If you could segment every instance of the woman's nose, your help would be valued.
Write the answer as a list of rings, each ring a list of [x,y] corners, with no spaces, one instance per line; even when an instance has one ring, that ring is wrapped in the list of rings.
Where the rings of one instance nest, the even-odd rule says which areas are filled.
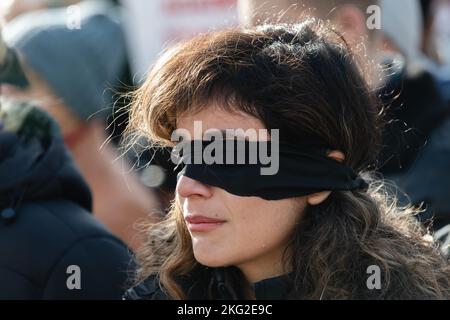
[[[196,195],[206,198],[209,198],[212,194],[211,187],[200,182],[190,178],[183,175],[178,179],[176,191],[180,197],[187,198]]]

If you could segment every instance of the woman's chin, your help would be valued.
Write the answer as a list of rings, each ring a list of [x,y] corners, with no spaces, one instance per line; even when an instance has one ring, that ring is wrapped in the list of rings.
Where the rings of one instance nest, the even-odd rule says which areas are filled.
[[[214,250],[208,250],[201,249],[203,250],[194,249],[194,256],[196,260],[196,261],[205,266],[213,268],[223,267],[229,265],[228,260],[224,259],[224,255],[219,253],[221,252],[220,251]]]

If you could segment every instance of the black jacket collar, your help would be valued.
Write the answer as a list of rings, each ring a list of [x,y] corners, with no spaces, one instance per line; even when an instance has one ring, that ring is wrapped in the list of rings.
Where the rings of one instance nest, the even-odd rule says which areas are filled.
[[[0,130],[0,177],[0,208],[14,208],[27,201],[38,201],[57,198],[73,201],[89,211],[91,210],[91,194],[88,186],[82,177],[73,161],[71,156],[65,146],[57,124],[44,112],[36,108],[31,108],[19,129],[15,131]],[[9,109],[9,113],[5,113],[7,117],[13,117],[19,106]]]
[[[291,279],[287,276],[281,276],[260,281],[252,285],[255,296],[257,300],[283,300],[288,299],[291,287]],[[123,297],[126,300],[163,300],[170,299],[160,287],[159,278],[156,276],[151,276],[138,285],[128,290]],[[224,270],[221,268],[209,270],[211,276],[215,277],[214,288],[213,288],[215,300],[232,300],[237,299],[236,290],[227,286],[223,280]],[[198,276],[194,276],[185,281],[180,281],[180,284],[187,294],[187,299],[191,300],[203,300],[208,299],[207,295],[208,289]]]
[[[258,282],[252,285],[252,288],[254,292],[255,296],[257,300],[282,300],[287,299],[289,293],[291,288],[291,283],[290,279],[286,276],[280,276],[274,278],[266,279]]]

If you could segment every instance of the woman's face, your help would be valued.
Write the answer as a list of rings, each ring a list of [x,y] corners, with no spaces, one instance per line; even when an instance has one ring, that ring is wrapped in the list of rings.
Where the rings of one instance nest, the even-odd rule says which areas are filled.
[[[81,125],[81,120],[75,115],[73,113],[70,108],[65,105],[62,99],[57,97],[48,83],[44,80],[23,62],[23,70],[29,83],[29,86],[25,88],[20,88],[12,85],[4,84],[0,85],[0,90],[3,97],[17,101],[28,101],[43,109],[53,116],[61,127],[63,134],[69,133],[77,129]]]
[[[191,236],[194,254],[197,261],[204,265],[212,267],[233,266],[239,267],[249,281],[254,282],[286,273],[281,263],[283,253],[306,206],[307,201],[303,198],[274,201],[269,201],[254,197],[241,197],[231,194],[220,188],[210,186],[182,175],[177,182],[177,195],[181,203],[186,224]],[[185,116],[178,119],[177,125],[178,129],[186,129],[194,136],[194,121],[201,121],[203,131],[214,129],[222,130],[229,129],[266,129],[261,121],[248,115],[239,115],[228,113],[218,108],[207,108],[193,116]]]

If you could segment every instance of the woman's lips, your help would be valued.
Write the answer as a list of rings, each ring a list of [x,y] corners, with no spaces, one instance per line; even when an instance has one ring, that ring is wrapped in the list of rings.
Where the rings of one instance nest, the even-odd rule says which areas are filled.
[[[185,217],[186,222],[188,223],[188,227],[191,232],[206,232],[211,231],[219,227],[225,223],[227,221],[223,220],[217,219],[201,216],[191,215],[189,215]]]

